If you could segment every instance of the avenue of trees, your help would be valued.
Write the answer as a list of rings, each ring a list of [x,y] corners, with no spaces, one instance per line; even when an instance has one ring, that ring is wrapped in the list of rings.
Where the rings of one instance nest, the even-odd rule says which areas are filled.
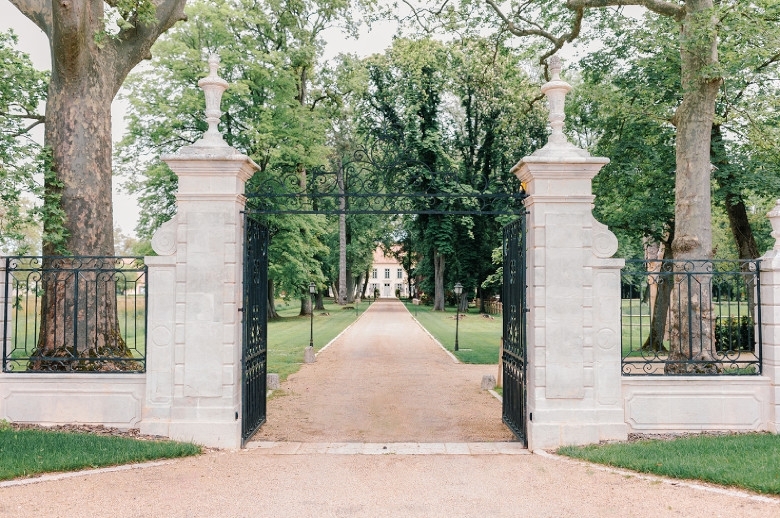
[[[232,85],[223,98],[222,130],[226,140],[261,166],[249,188],[266,178],[294,175],[304,186],[314,170],[345,171],[339,181],[358,181],[360,175],[380,175],[388,189],[401,187],[420,170],[452,172],[460,187],[516,186],[507,173],[514,163],[546,142],[546,112],[537,89],[546,80],[546,59],[569,42],[581,43],[578,59],[564,70],[575,89],[567,106],[567,131],[572,141],[612,161],[595,179],[596,216],[619,236],[622,256],[706,260],[716,257],[756,258],[767,248],[769,238],[764,216],[780,186],[780,84],[780,4],[772,0],[563,0],[402,2],[409,10],[401,25],[407,29],[384,52],[364,58],[349,54],[323,60],[323,32],[335,26],[353,32],[362,18],[388,16],[386,5],[368,0],[198,0],[89,1],[57,4],[46,0],[10,0],[48,35],[52,50],[52,74],[37,73],[9,35],[0,35],[0,74],[9,80],[0,85],[0,246],[18,251],[35,238],[35,227],[43,225],[43,254],[112,255],[114,248],[110,196],[111,174],[120,174],[142,206],[138,234],[145,241],[174,211],[175,175],[156,157],[197,140],[205,129],[202,95],[197,86],[208,52],[221,55],[220,75]],[[393,218],[354,214],[345,217],[304,214],[266,217],[272,232],[269,301],[282,294],[299,299],[306,313],[308,282],[335,289],[342,303],[365,293],[373,249],[380,243],[402,257],[438,310],[455,281],[484,299],[495,293],[497,265],[490,261],[508,217],[419,215]],[[111,147],[110,104],[121,87],[130,104],[127,133],[115,151]],[[355,151],[371,148],[385,164],[414,163],[414,167],[349,171]],[[686,325],[687,311],[671,315],[673,333],[710,326]],[[29,138],[29,129],[46,121],[43,148]],[[134,66],[149,56],[153,61],[131,75]],[[702,347],[699,360],[711,353]]]

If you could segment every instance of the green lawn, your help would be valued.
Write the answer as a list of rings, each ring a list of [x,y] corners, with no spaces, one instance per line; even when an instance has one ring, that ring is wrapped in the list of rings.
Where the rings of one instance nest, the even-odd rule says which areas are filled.
[[[300,312],[300,302],[292,301],[288,304],[278,301],[276,307],[281,319],[269,321],[268,330],[268,372],[279,374],[282,381],[298,370],[303,362],[305,348],[309,345],[310,335],[310,316],[298,316]],[[313,341],[315,350],[321,349],[353,322],[357,319],[355,305],[348,305],[348,309],[328,301],[324,303],[325,310],[314,311],[313,328]],[[357,313],[362,314],[368,307],[368,303],[364,301],[357,306]]]
[[[166,458],[175,458],[200,454],[202,450],[198,445],[169,441],[150,441],[119,437],[98,436],[84,433],[71,433],[30,429],[26,430],[15,430],[6,423],[0,422],[0,480],[5,480],[49,472],[71,471],[147,461]]]
[[[470,308],[468,313],[462,317],[458,324],[458,333],[459,351],[455,352],[454,347],[456,328],[456,312],[454,307],[447,307],[445,312],[432,312],[432,306],[416,306],[407,302],[406,306],[415,318],[446,348],[455,354],[461,362],[473,364],[497,364],[499,359],[500,341],[502,334],[502,322],[501,315],[496,315],[491,318],[486,318],[478,313],[475,308]]]
[[[680,479],[695,479],[727,486],[733,486],[762,493],[780,495],[780,435],[768,434],[740,434],[736,435],[714,436],[703,435],[682,438],[670,441],[648,440],[626,443],[560,448],[557,453],[597,463]]]

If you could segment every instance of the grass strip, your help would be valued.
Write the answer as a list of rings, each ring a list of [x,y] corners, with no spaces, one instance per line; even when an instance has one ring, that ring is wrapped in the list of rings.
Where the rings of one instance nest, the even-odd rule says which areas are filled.
[[[194,444],[169,441],[151,441],[117,437],[98,436],[90,434],[59,432],[33,429],[27,430],[15,430],[8,427],[0,428],[0,481],[43,473],[72,471],[196,455],[201,453],[201,448]]]
[[[443,346],[454,354],[461,362],[471,364],[498,364],[500,348],[500,341],[502,334],[502,322],[501,315],[488,318],[478,313],[472,307],[465,315],[461,313],[461,319],[458,323],[458,334],[459,350],[455,353],[454,348],[456,329],[456,312],[454,307],[447,307],[444,312],[432,312],[432,306],[413,305],[407,302],[406,306],[411,313],[429,333],[435,337]]]
[[[298,371],[303,361],[305,348],[309,345],[311,326],[311,316],[299,316],[300,310],[300,302],[289,304],[277,303],[276,309],[281,318],[268,321],[268,372],[278,373],[282,382],[291,374]],[[342,306],[328,302],[324,303],[324,310],[315,310],[313,318],[313,340],[315,352],[320,350],[352,323],[370,306],[364,301],[359,304],[356,310],[355,305]]]
[[[670,440],[642,440],[634,442],[585,446],[585,447],[566,446],[559,449],[559,454],[596,463],[679,479],[693,479],[751,490],[759,493],[780,495],[780,435],[765,434],[699,435]]]

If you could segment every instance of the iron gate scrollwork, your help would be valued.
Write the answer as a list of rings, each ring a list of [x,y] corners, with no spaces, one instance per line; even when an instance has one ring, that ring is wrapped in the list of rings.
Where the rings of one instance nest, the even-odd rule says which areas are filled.
[[[266,420],[267,360],[267,286],[269,230],[251,214],[245,214],[244,270],[243,275],[243,317],[242,376],[242,446],[248,441]]]
[[[503,373],[503,394],[502,413],[503,421],[523,443],[527,445],[526,406],[526,316],[527,312],[526,295],[526,252],[525,248],[526,220],[525,215],[504,228],[503,245],[503,293],[502,297],[503,309],[503,346],[502,351]]]

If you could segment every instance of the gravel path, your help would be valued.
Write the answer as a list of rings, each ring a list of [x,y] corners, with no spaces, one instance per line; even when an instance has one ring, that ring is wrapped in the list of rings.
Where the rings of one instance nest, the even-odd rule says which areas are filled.
[[[298,373],[291,375],[268,403],[268,420],[253,439],[263,441],[334,442],[467,442],[513,440],[513,435],[501,421],[501,403],[488,392],[479,389],[483,374],[496,374],[497,366],[460,364],[456,362],[416,323],[401,301],[381,299],[371,305],[359,320],[318,356],[314,364],[304,365]]]
[[[239,451],[212,451],[198,457],[153,464],[137,469],[70,474],[65,478],[15,486],[0,485],[0,518],[111,517],[219,518],[224,517],[597,517],[682,517],[731,518],[780,516],[780,499],[616,471],[543,454],[477,454],[480,444],[466,445],[457,441],[505,441],[512,438],[500,423],[500,404],[478,388],[482,373],[492,373],[493,367],[458,365],[423,336],[402,306],[380,303],[367,312],[350,331],[281,387],[286,395],[270,400],[269,418],[250,449]],[[392,443],[388,454],[364,454],[384,451],[381,443],[412,442],[448,442],[447,448],[464,454],[404,454]],[[296,454],[275,454],[260,441],[296,441]],[[331,453],[299,453],[318,450],[329,441],[377,443],[354,448],[324,448]]]

